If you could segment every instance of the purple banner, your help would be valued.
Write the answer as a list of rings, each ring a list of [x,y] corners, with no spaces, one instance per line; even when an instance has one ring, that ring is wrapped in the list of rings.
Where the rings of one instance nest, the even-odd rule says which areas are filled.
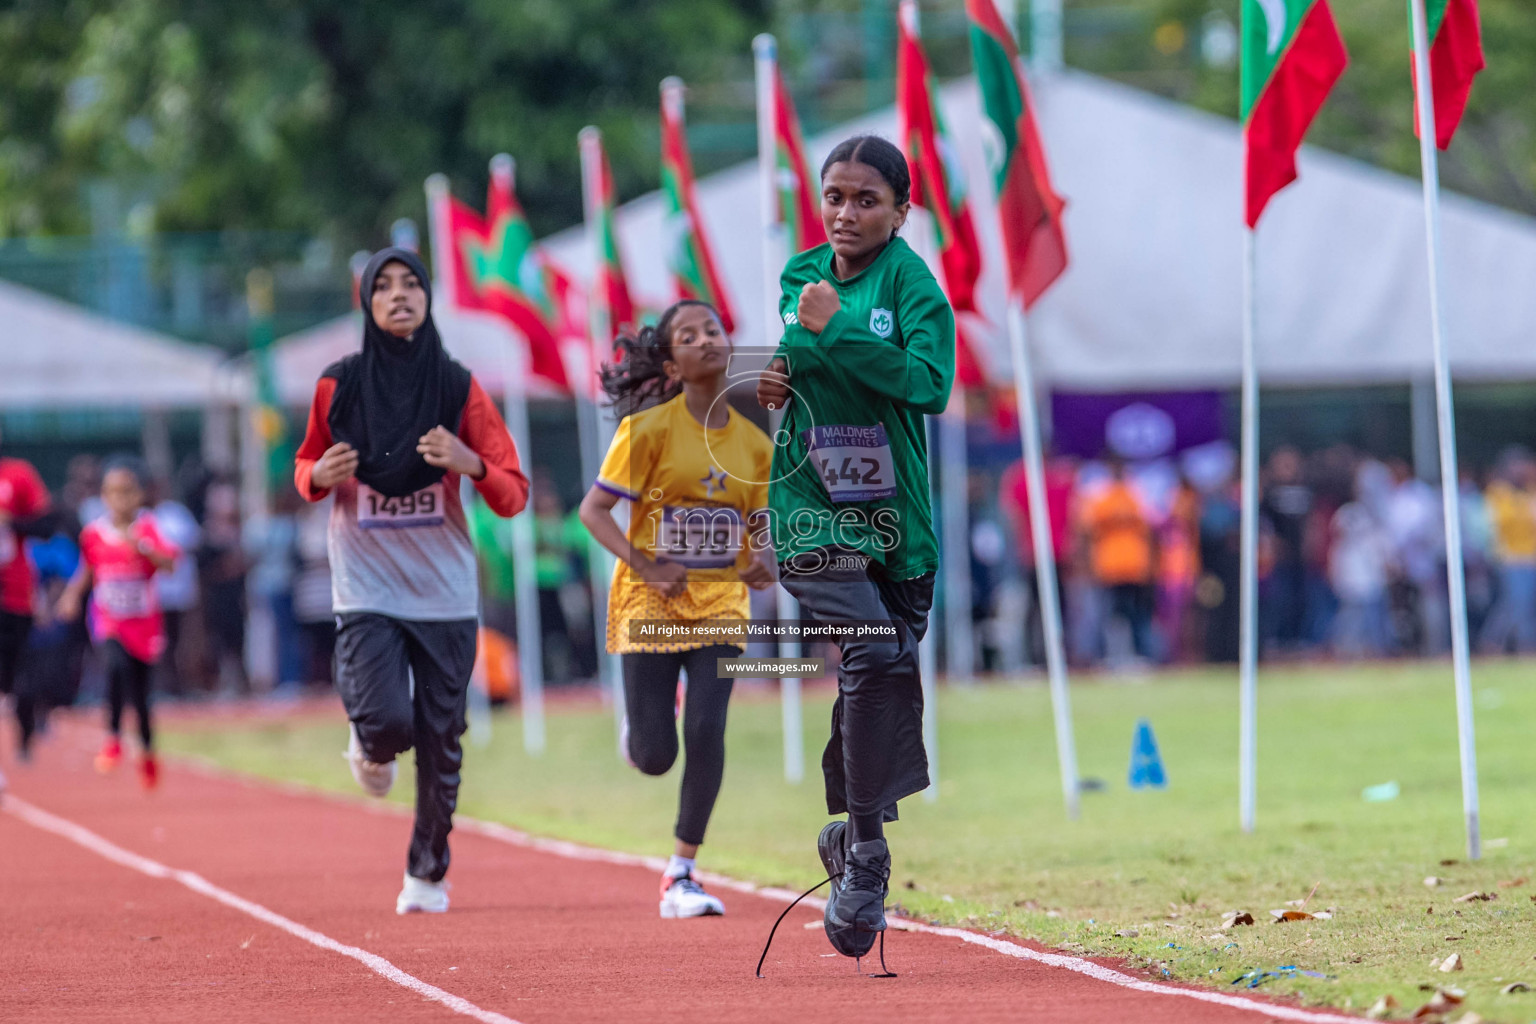
[[[1108,394],[1053,392],[1051,396],[1052,448],[1059,454],[1091,459],[1114,453],[1134,462],[1172,455],[1222,438],[1224,417],[1221,391],[1203,391],[1139,392]]]

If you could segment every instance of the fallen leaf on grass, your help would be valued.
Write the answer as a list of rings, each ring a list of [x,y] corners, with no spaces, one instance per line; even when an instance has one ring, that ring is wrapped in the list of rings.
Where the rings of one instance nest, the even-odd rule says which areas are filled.
[[[1501,994],[1507,995],[1531,991],[1530,987],[1527,983],[1517,981],[1504,986],[1501,990]]]
[[[1453,900],[1454,903],[1465,903],[1477,901],[1491,901],[1498,899],[1498,894],[1491,892],[1486,893],[1475,890]]]
[[[1452,953],[1440,963],[1438,968],[1441,972],[1448,973],[1464,970],[1464,966],[1462,958],[1459,953]]]
[[[1463,937],[1461,936],[1445,936],[1443,941],[1452,942],[1461,941]]]
[[[1423,884],[1427,887],[1433,888],[1437,887],[1443,883],[1445,879],[1435,876],[1427,876],[1424,880]]]
[[[1220,926],[1221,930],[1228,930],[1236,926],[1248,925],[1252,925],[1256,922],[1251,913],[1244,911],[1233,911],[1227,915]]]
[[[1365,1015],[1368,1019],[1378,1020],[1386,1018],[1400,1004],[1390,993],[1380,997],[1370,1008]]]
[[[1413,1013],[1412,1019],[1422,1019],[1442,1015],[1460,1004],[1463,1000],[1463,996],[1458,994],[1454,990],[1437,989],[1432,998]]]
[[[1314,913],[1293,909],[1287,910],[1273,910],[1269,912],[1274,919],[1274,924],[1288,921],[1313,920],[1328,920],[1332,918],[1332,914],[1326,910]]]
[[[1443,859],[1439,861],[1439,865],[1443,867],[1455,865],[1460,862],[1456,859],[1453,858],[1449,859]]]
[[[1115,933],[1117,937],[1128,938],[1134,938],[1139,937],[1140,932],[1136,929],[1123,929],[1125,930],[1120,930]]]
[[[1497,882],[1499,888],[1504,889],[1516,888],[1524,886],[1528,882],[1528,878],[1524,876]]]

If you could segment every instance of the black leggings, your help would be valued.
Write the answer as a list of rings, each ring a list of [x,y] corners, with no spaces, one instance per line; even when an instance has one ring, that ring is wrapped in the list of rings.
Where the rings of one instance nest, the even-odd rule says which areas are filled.
[[[20,749],[24,755],[28,751],[35,726],[35,699],[30,686],[21,678],[20,665],[25,654],[32,623],[31,617],[0,611],[0,696],[14,692],[14,711],[19,727]]]
[[[150,707],[151,691],[151,666],[129,654],[117,639],[108,639],[102,646],[108,681],[108,727],[111,735],[119,736],[125,703],[131,700],[138,718],[140,739],[146,753],[152,749],[152,727]]]
[[[683,714],[683,740],[686,751],[675,837],[685,844],[701,845],[723,778],[727,711],[734,680],[717,675],[717,659],[741,655],[735,646],[716,645],[704,648],[674,653],[633,653],[624,655],[622,660],[629,731],[629,757],[638,769],[649,775],[663,775],[674,765],[679,749],[675,715],[677,685],[680,671],[686,670],[688,681]]]

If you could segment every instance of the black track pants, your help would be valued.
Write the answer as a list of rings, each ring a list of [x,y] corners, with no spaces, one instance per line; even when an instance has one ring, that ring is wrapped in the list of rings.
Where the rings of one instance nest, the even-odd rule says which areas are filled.
[[[371,613],[340,614],[334,661],[336,686],[368,760],[383,764],[414,747],[417,770],[416,818],[409,849],[407,871],[412,877],[437,882],[445,876],[450,860],[448,841],[459,788],[462,759],[461,737],[466,727],[466,695],[476,651],[476,620],[412,621]]]
[[[131,702],[138,720],[140,738],[145,752],[152,749],[153,734],[150,705],[152,666],[130,655],[118,640],[108,638],[101,647],[108,682],[108,729],[112,736],[119,736],[124,708]]]
[[[683,712],[684,767],[675,836],[683,843],[701,845],[723,780],[727,710],[734,680],[717,675],[718,658],[740,656],[740,648],[723,644],[684,652],[624,654],[622,659],[631,760],[639,770],[650,775],[663,775],[674,765],[679,747],[675,716],[676,691],[680,672],[686,670],[688,679]]]
[[[896,801],[928,787],[928,763],[922,735],[923,698],[919,670],[918,644],[925,632],[935,584],[932,572],[905,581],[888,579],[880,563],[845,549],[828,548],[802,554],[781,565],[781,582],[800,604],[803,617],[821,623],[888,621],[898,624],[899,641],[851,639],[840,643],[839,692],[832,712],[831,737],[822,757],[829,813],[882,814],[886,820],[896,820]]]
[[[30,616],[20,615],[9,612],[0,612],[0,696],[13,693],[14,709],[19,729],[19,747],[24,752],[28,750],[35,727],[35,697],[30,686],[20,678],[20,665],[25,654],[33,620]]]

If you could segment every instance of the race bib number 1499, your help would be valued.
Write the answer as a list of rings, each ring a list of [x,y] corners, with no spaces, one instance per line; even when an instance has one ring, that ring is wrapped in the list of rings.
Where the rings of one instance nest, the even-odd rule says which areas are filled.
[[[810,459],[833,502],[859,502],[891,498],[897,494],[892,455],[884,425],[870,426],[831,425],[814,427],[805,432]]]
[[[411,494],[395,497],[384,496],[360,481],[357,490],[357,514],[359,526],[366,529],[383,528],[408,528],[440,525],[444,521],[443,514],[444,487],[441,481]]]

